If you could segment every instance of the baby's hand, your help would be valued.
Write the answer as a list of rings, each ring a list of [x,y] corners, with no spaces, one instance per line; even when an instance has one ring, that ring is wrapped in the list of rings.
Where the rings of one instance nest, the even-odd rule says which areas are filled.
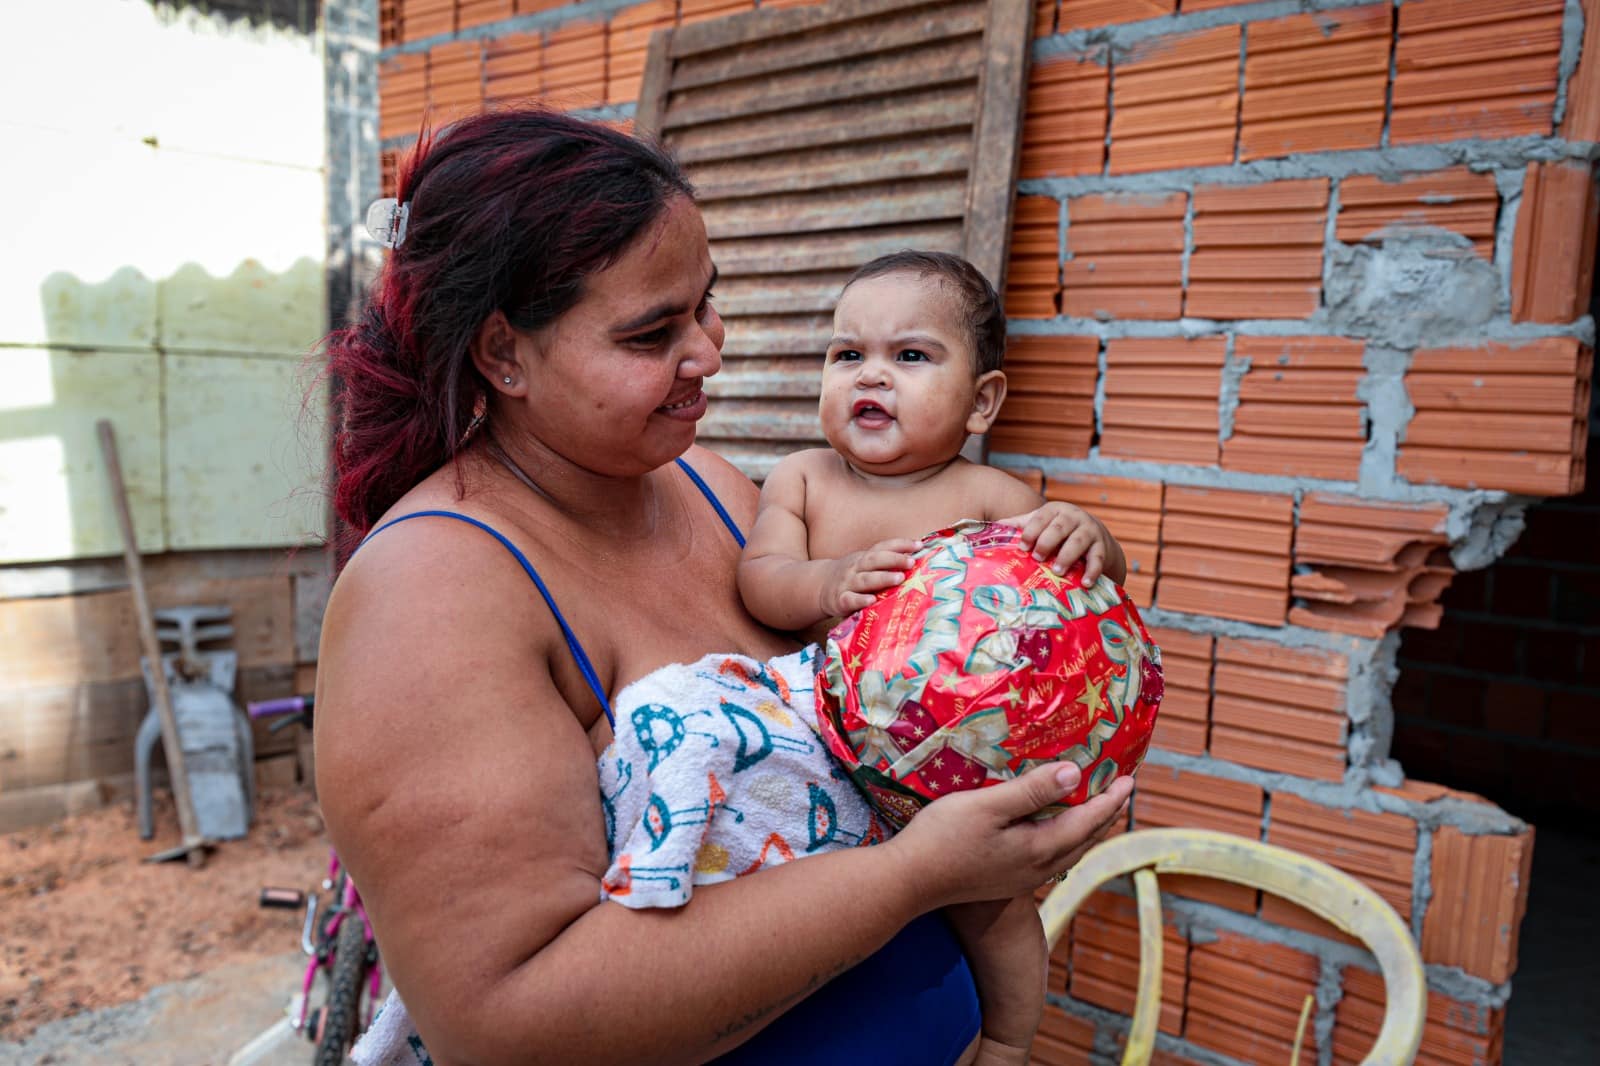
[[[1082,557],[1085,565],[1083,581],[1086,586],[1093,584],[1103,572],[1112,539],[1104,524],[1082,509],[1066,502],[1050,501],[1030,512],[1000,522],[1021,527],[1021,539],[1037,561],[1045,562],[1055,556],[1050,568],[1057,574],[1065,574],[1072,563]]]
[[[820,609],[825,617],[839,617],[851,614],[870,605],[879,593],[900,583],[912,563],[912,554],[918,547],[916,540],[892,539],[883,541],[863,551],[852,553],[832,561],[830,570],[821,590]]]

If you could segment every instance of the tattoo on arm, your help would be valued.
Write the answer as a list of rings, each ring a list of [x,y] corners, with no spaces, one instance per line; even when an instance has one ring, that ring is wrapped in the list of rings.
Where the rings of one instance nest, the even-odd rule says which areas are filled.
[[[710,1040],[713,1045],[742,1032],[774,1015],[783,1013],[821,986],[864,960],[868,956],[860,955],[848,959],[832,970],[814,974],[799,993],[749,1012],[715,1032]]]

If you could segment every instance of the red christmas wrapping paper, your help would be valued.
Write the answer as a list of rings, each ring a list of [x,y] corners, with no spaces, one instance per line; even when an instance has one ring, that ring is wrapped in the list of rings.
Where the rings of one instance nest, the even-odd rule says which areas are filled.
[[[1044,762],[1069,758],[1083,769],[1083,780],[1063,805],[1080,803],[1138,768],[1145,755],[1164,688],[1159,653],[1127,593],[1104,575],[1086,589],[1081,562],[1060,577],[1032,558],[1015,527],[967,521],[923,538],[905,581],[835,627],[827,640],[817,673],[817,719],[823,739],[883,817],[898,827],[940,794],[997,784]]]

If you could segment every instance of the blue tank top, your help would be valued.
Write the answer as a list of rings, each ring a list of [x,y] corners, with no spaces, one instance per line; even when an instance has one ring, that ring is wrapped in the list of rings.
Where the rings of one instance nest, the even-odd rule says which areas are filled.
[[[950,1066],[980,1031],[981,1020],[975,984],[966,961],[951,930],[939,914],[926,914],[913,921],[872,956],[825,984],[737,1048],[714,1061],[723,1066],[826,1066],[849,1062],[869,1062],[877,1066]],[[375,529],[367,539],[397,523],[424,517],[444,517],[470,524],[493,536],[516,558],[549,608],[584,679],[614,727],[613,709],[587,654],[531,562],[506,536],[479,520],[448,510],[431,510],[402,515]],[[676,464],[707,499],[740,547],[745,546],[742,532],[706,482],[681,457]]]

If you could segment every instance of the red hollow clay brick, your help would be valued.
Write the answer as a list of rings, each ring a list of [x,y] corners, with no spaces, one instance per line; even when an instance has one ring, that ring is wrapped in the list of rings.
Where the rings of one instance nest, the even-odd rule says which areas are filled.
[[[1222,447],[1222,467],[1255,472],[1352,480],[1358,476],[1365,436],[1363,402],[1356,392],[1363,375],[1363,344],[1348,339],[1328,337],[1298,338],[1238,337],[1234,357],[1250,365],[1241,381],[1233,431]]]
[[[1419,0],[1399,7],[1390,135],[1393,144],[1472,137],[1493,138],[1551,132],[1562,31],[1564,0]]]
[[[1095,1029],[1093,1024],[1083,1019],[1067,1014],[1058,1007],[1047,1004],[1034,1041],[1030,1061],[1045,1066],[1089,1066],[1091,1053],[1094,1047]],[[1052,980],[1051,988],[1056,991],[1057,985]]]
[[[1067,258],[1062,268],[1062,308],[1066,314],[1084,317],[1177,318],[1181,312],[1185,198],[1183,193],[1148,195],[1112,194],[1077,197],[1068,202]]]
[[[1366,882],[1398,911],[1402,919],[1409,920],[1412,902],[1413,855],[1417,846],[1417,824],[1403,815],[1327,808],[1290,794],[1280,792],[1273,795],[1266,840],[1324,861]]]
[[[1061,0],[1057,26],[1060,32],[1142,20],[1172,14],[1176,9],[1175,0]]]
[[[1059,0],[1035,0],[1034,7],[1033,36],[1038,37],[1051,36],[1055,31],[1057,11]]]
[[[1577,68],[1568,82],[1567,93],[1567,109],[1560,132],[1565,139],[1575,141],[1600,142],[1600,0],[1582,0],[1585,26],[1581,52]]]
[[[1072,997],[1121,1013],[1132,1014],[1139,966],[1139,921],[1133,900],[1102,890],[1088,898],[1072,922],[1072,965],[1069,989]],[[1174,1035],[1182,1031],[1188,968],[1189,942],[1170,924],[1164,923],[1161,994],[1160,1030]]]
[[[1534,163],[1527,169],[1514,241],[1512,277],[1512,318],[1517,321],[1567,323],[1587,313],[1595,260],[1596,232],[1600,225],[1600,197],[1591,168],[1584,164]],[[1600,36],[1600,25],[1592,33]]]
[[[1421,947],[1426,962],[1459,967],[1467,972],[1496,984],[1509,980],[1516,966],[1518,932],[1527,904],[1534,838],[1532,827],[1520,834],[1469,836],[1446,825],[1434,833],[1431,874],[1432,896],[1424,920]]]
[[[698,22],[754,10],[755,6],[753,0],[679,0],[679,20],[681,25],[688,25]]]
[[[1059,203],[1054,198],[1039,196],[1018,196],[1015,202],[1011,248],[1004,298],[1007,317],[1053,317],[1057,312],[1057,301],[1060,293],[1059,270]]]
[[[465,28],[488,23],[511,17],[515,12],[514,0],[463,0],[458,5],[458,27]]]
[[[1246,47],[1245,92],[1241,106],[1240,159],[1252,159],[1303,152],[1376,147],[1381,137],[1388,77],[1392,10],[1387,4],[1311,14],[1249,24]]]
[[[1099,340],[1091,337],[1013,337],[1008,342],[1006,360],[1009,394],[990,436],[990,445],[994,450],[1069,457],[1087,457],[1094,429],[1093,401],[1098,371]]]
[[[1413,444],[1409,431],[1396,462],[1399,473],[1411,481],[1500,489],[1537,495],[1560,495],[1578,492],[1583,484],[1587,438],[1578,424],[1587,415],[1593,354],[1570,338],[1544,338],[1518,346],[1491,344],[1472,349],[1430,349],[1416,352],[1405,381],[1423,440]],[[1557,419],[1528,418],[1534,415],[1558,415]],[[1473,418],[1452,417],[1470,411]]]
[[[1126,60],[1115,63],[1109,164],[1113,173],[1232,163],[1238,105],[1238,66],[1241,35],[1238,26],[1226,26],[1191,34],[1153,38],[1136,46]]]
[[[1191,950],[1188,1014],[1184,1036],[1191,1042],[1248,1062],[1282,1062],[1288,1060],[1305,997],[1314,994],[1320,966],[1314,956],[1284,946],[1254,941],[1235,933],[1217,932],[1213,941],[1195,943]],[[1308,1031],[1305,1049],[1315,1055],[1315,1037]]]
[[[1035,62],[1030,72],[1022,134],[1022,147],[1019,176],[1023,179],[1100,173],[1104,161],[1110,68],[1088,56],[1066,56]]]
[[[1461,167],[1392,181],[1373,176],[1353,176],[1340,182],[1340,209],[1336,224],[1336,238],[1346,243],[1380,241],[1392,233],[1427,227],[1445,228],[1470,238],[1479,257],[1492,261],[1499,199],[1493,175]]]
[[[1218,454],[1218,403],[1226,344],[1221,337],[1159,339],[1121,338],[1107,341],[1105,395],[1100,446],[1102,456],[1214,465]]]
[[[1193,241],[1184,313],[1190,316],[1231,319],[1302,317],[1314,311],[1320,301],[1323,242],[1329,191],[1326,179],[1309,179],[1244,186],[1203,186],[1195,189]]]
[[[1505,1010],[1456,1000],[1430,988],[1427,998],[1422,1044],[1415,1061],[1418,1066],[1499,1066],[1501,1056]],[[1338,1006],[1332,1043],[1336,1066],[1354,1066],[1365,1061],[1382,1025],[1385,999],[1383,981],[1378,973],[1347,966],[1343,971],[1343,995]]]
[[[1157,593],[1158,604],[1166,609],[1231,618],[1267,625],[1282,625],[1286,613],[1289,576],[1288,558],[1292,533],[1292,499],[1288,496],[1172,486],[1167,490],[1162,530],[1164,546],[1210,552],[1230,552],[1251,557],[1251,568],[1221,575],[1215,566],[1188,566],[1197,576],[1169,572],[1165,562]],[[1193,565],[1205,558],[1190,552],[1186,560]],[[1211,557],[1217,562],[1228,562],[1224,557]]]

